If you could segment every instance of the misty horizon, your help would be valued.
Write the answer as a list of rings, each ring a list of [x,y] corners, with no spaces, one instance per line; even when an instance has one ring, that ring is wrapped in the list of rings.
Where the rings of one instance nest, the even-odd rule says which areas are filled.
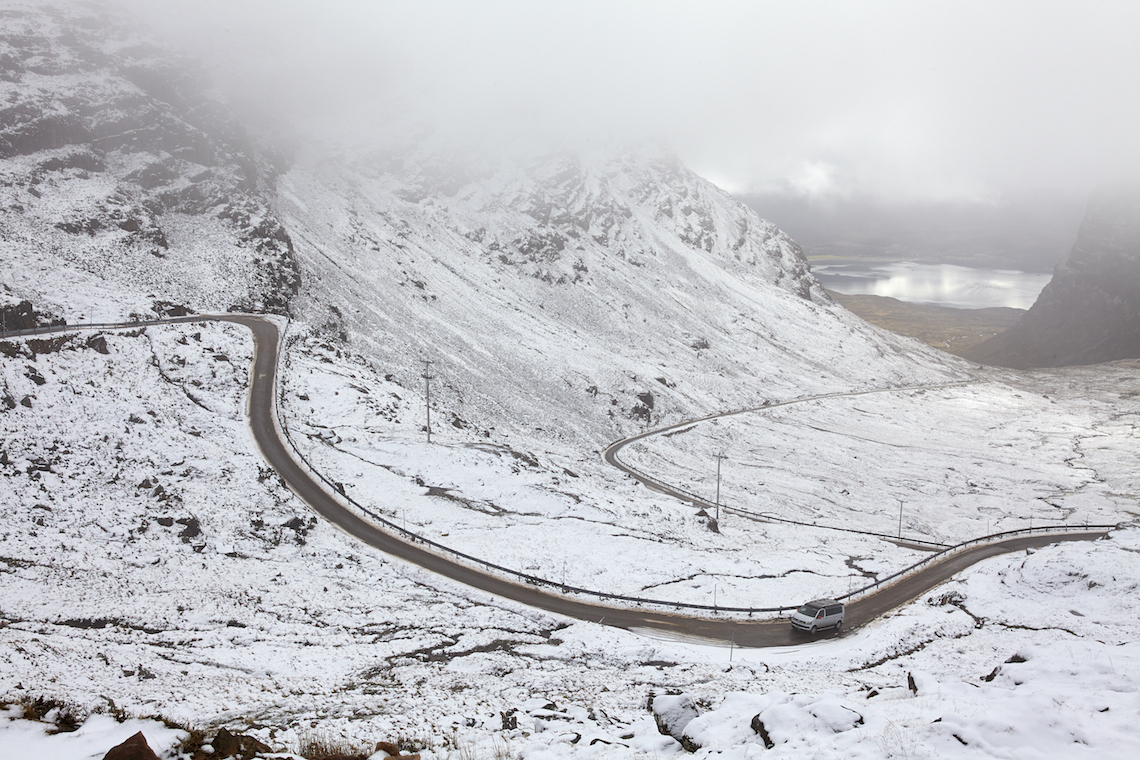
[[[151,760],[232,756],[285,760],[610,760],[789,757],[1049,757],[1063,751],[1140,756],[1134,717],[1140,661],[1140,525],[1140,192],[1101,183],[1132,154],[1134,56],[1125,6],[842,5],[451,3],[133,0],[0,0],[0,504],[0,756],[84,760],[149,747]],[[788,616],[825,598],[833,620]],[[858,277],[871,296],[837,293]]]
[[[729,191],[844,201],[863,198],[892,203],[960,202],[990,204],[1035,194],[1083,195],[1103,181],[1136,174],[1139,163],[1140,104],[1128,94],[1140,90],[1140,54],[1133,40],[1140,9],[1129,3],[1065,3],[814,4],[808,7],[726,2],[701,7],[653,3],[546,5],[519,3],[368,3],[352,0],[316,4],[168,0],[159,4],[120,0],[116,3],[207,65],[216,83],[249,119],[321,137],[378,143],[418,131],[452,148],[496,151],[530,144],[578,147],[594,142],[667,143],[687,165]]]

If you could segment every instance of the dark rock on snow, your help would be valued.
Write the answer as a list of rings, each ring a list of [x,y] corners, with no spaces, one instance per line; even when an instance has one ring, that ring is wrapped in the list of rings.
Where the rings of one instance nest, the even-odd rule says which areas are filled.
[[[690,721],[696,718],[698,714],[695,704],[688,695],[659,695],[654,697],[650,708],[654,716],[659,732],[663,735],[670,736],[683,744],[684,730]]]
[[[246,735],[234,734],[222,727],[211,744],[214,750],[213,755],[207,757],[220,758],[236,758],[240,760],[248,760],[260,754],[273,752],[271,748],[253,737]]]
[[[1140,185],[1102,187],[1093,194],[1071,254],[1055,268],[1053,277],[1034,304],[1015,326],[962,354],[965,358],[983,363],[1014,368],[1049,367],[1090,364],[1140,357]]]
[[[140,731],[123,742],[109,750],[104,757],[104,760],[160,760],[149,746],[142,732]]]

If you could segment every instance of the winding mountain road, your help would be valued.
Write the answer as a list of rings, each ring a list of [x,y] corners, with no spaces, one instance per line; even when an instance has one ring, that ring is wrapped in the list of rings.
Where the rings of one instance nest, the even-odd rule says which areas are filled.
[[[265,458],[300,498],[320,515],[354,537],[382,551],[466,585],[531,606],[578,619],[594,621],[628,629],[646,629],[677,636],[706,639],[748,647],[786,646],[805,642],[803,634],[794,634],[786,620],[751,620],[707,618],[636,608],[624,608],[583,601],[503,579],[454,561],[389,534],[355,514],[322,488],[293,456],[279,433],[275,411],[275,379],[280,335],[275,323],[253,316],[226,315],[223,319],[244,325],[254,333],[255,353],[249,404],[250,427]],[[966,567],[985,558],[1065,540],[1091,540],[1106,535],[1104,530],[1057,535],[1026,536],[964,549],[897,582],[847,605],[846,626],[856,628],[932,589]]]
[[[874,536],[894,541],[894,537],[874,532],[802,522],[767,514],[756,513],[722,504],[717,505],[695,494],[687,492],[647,475],[624,463],[618,455],[623,448],[643,439],[659,435],[665,435],[706,422],[745,414],[772,410],[784,406],[825,399],[905,391],[931,390],[970,384],[977,381],[967,380],[948,383],[871,389],[859,391],[834,392],[798,398],[780,402],[769,402],[760,406],[713,414],[702,418],[688,420],[664,427],[648,430],[610,444],[603,453],[604,460],[610,465],[637,480],[647,487],[662,494],[708,509],[716,508],[727,512],[774,522],[801,525],[806,527]],[[926,550],[945,549],[949,546],[922,540],[902,540],[900,535],[898,542]]]
[[[276,415],[276,380],[281,334],[274,321],[254,315],[230,314],[181,317],[161,321],[167,323],[226,321],[251,329],[255,344],[248,405],[249,425],[263,456],[299,498],[321,516],[355,538],[379,550],[476,589],[523,604],[578,619],[629,629],[650,631],[669,636],[727,642],[743,647],[765,647],[801,644],[808,640],[803,634],[795,634],[786,620],[701,617],[635,607],[619,607],[584,601],[504,579],[453,560],[390,533],[363,519],[318,483],[285,442]],[[847,605],[846,626],[848,630],[864,624],[930,590],[963,569],[987,557],[1063,541],[1096,539],[1106,534],[1106,530],[1092,530],[1060,535],[1028,535],[962,549]],[[54,332],[76,330],[72,326],[50,330]],[[134,329],[146,323],[123,325]],[[662,484],[654,482],[652,486],[661,490]],[[689,502],[690,496],[678,496]]]

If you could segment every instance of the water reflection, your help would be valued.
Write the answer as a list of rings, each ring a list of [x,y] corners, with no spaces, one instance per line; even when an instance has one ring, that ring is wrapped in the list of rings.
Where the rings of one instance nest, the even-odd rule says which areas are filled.
[[[827,263],[813,262],[811,269],[824,286],[839,293],[854,295],[864,294],[891,297],[904,301],[961,308],[1007,307],[1028,309],[1051,278],[1049,274],[1031,273],[1009,270],[982,269],[945,264],[940,265],[899,262],[871,265],[864,263]]]

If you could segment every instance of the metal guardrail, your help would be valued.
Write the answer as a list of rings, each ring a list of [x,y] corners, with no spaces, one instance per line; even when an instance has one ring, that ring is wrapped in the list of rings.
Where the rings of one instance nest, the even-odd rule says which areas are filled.
[[[677,610],[754,615],[791,612],[798,608],[799,604],[774,607],[740,607],[680,602],[618,594],[572,586],[508,568],[456,550],[408,530],[359,503],[313,466],[296,445],[289,430],[283,408],[285,385],[281,364],[287,361],[286,342],[290,321],[286,318],[286,326],[281,335],[281,345],[278,353],[277,392],[275,396],[275,416],[290,447],[309,472],[324,483],[336,494],[371,519],[413,543],[425,546],[440,554],[457,558],[467,563],[537,587],[546,587],[564,594],[578,594],[603,600]],[[1083,526],[1056,526],[1022,529],[983,536],[946,548],[886,577],[836,598],[840,600],[848,600],[883,587],[972,545],[995,543],[1020,535],[1055,532],[1068,533],[1112,530],[1120,525],[1087,525]],[[57,325],[0,333],[1,338],[90,329],[132,329],[145,326],[219,320],[213,315],[191,316],[113,324]],[[702,498],[647,477],[651,483],[690,496],[698,503],[707,504]],[[899,540],[895,536],[838,528],[847,531]],[[807,526],[811,524],[760,515],[765,518]]]
[[[768,521],[869,536],[894,541],[903,541],[914,544],[920,544],[939,549],[951,548],[948,544],[862,530],[795,520],[764,512],[755,512],[732,506],[722,502],[719,509],[732,513]],[[687,500],[706,508],[715,508],[716,505],[705,498],[680,487],[667,484],[649,476],[622,461],[622,465],[632,472],[637,472],[639,478],[652,483],[658,489],[667,491],[673,494],[681,494]],[[615,452],[614,459],[621,461]]]
[[[1077,526],[1048,526],[1020,529],[992,534],[965,541],[933,554],[910,566],[877,581],[843,595],[834,597],[838,600],[850,599],[865,593],[874,591],[899,580],[925,566],[939,562],[960,551],[975,545],[992,544],[1020,536],[1048,533],[1070,534],[1079,533],[1104,532],[1119,528],[1124,524],[1119,523],[1110,525],[1100,524]]]
[[[908,543],[924,545],[936,549],[951,548],[948,544],[875,532],[796,520],[764,512],[755,512],[731,506],[723,502],[718,506],[727,512],[768,521],[869,536],[892,541],[904,541]],[[692,503],[697,504],[708,510],[717,506],[705,498],[678,486],[671,485],[652,477],[637,469],[620,458],[616,450],[612,456],[627,472],[656,489],[675,496],[679,494]],[[629,444],[646,437],[646,433],[611,444],[607,450],[613,450],[615,446]],[[670,426],[661,430],[666,430],[711,419],[711,417]],[[764,411],[767,407],[762,406],[743,411]]]
[[[81,323],[69,324],[65,322],[15,330],[0,330],[0,339],[15,337],[26,337],[41,334],[93,330],[126,330],[152,326],[187,323],[217,321],[225,321],[220,314],[189,314],[187,315],[144,320],[140,318],[126,322],[112,323]],[[265,315],[251,312],[233,312],[238,315],[259,316]]]
[[[9,331],[0,331],[0,339],[12,337],[25,337],[40,334],[86,330],[113,329],[126,329],[164,323],[163,321],[154,320],[125,323],[95,323],[48,325]]]

